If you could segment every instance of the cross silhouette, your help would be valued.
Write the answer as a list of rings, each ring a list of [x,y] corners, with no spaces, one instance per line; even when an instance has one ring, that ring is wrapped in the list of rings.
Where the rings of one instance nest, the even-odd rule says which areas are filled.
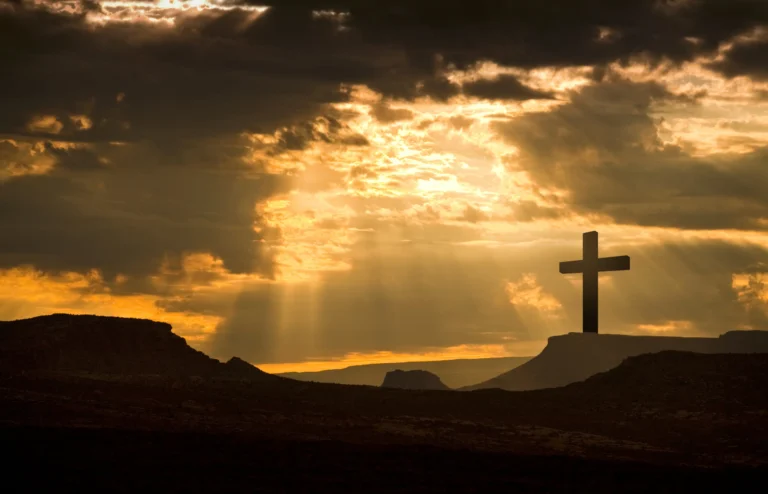
[[[624,256],[598,258],[598,235],[596,231],[583,233],[583,260],[560,262],[559,270],[561,274],[583,273],[583,332],[598,333],[598,272],[626,270],[630,270],[630,256]]]

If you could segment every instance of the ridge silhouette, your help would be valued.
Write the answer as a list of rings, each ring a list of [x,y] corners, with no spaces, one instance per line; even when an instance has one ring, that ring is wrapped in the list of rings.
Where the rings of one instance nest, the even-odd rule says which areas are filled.
[[[289,491],[368,492],[446,492],[460,484],[463,491],[497,492],[502,478],[508,487],[527,486],[522,492],[654,492],[713,488],[746,492],[764,477],[768,458],[768,426],[764,417],[768,404],[768,355],[664,351],[625,358],[611,369],[563,387],[517,392],[489,389],[467,392],[402,389],[303,382],[266,375],[263,380],[261,371],[236,357],[223,364],[192,349],[165,324],[133,319],[58,315],[0,323],[0,431],[6,448],[14,453],[6,464],[10,476],[38,465],[45,475],[24,478],[29,491],[78,490],[140,492],[214,491],[218,492]],[[541,357],[565,349],[587,360],[598,360],[605,346],[655,351],[660,340],[686,340],[690,349],[721,352],[749,348],[751,352],[766,351],[766,332],[737,331],[714,338],[693,339],[574,333],[550,339],[549,349],[525,365],[541,363]]]
[[[13,321],[0,321],[0,370],[28,370],[84,372],[104,374],[186,376],[256,380],[277,380],[286,379],[266,373],[235,356],[224,364],[189,346],[184,338],[173,333],[171,324],[142,319],[82,315],[54,314]]]
[[[616,367],[629,357],[672,350],[707,354],[730,353],[739,354],[768,353],[768,331],[730,331],[716,338],[702,337],[642,336],[586,333],[572,333],[550,337],[546,346],[540,354],[516,368],[484,382],[459,389],[463,391],[492,388],[499,388],[510,391],[519,391],[558,387],[583,380]]]

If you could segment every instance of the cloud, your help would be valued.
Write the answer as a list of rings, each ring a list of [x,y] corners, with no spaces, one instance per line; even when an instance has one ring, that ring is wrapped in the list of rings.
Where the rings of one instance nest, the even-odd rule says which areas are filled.
[[[768,21],[768,6],[759,0],[736,0],[729,2],[639,0],[619,3],[609,0],[545,0],[534,2],[500,2],[493,0],[481,0],[470,2],[435,0],[410,1],[402,0],[287,0],[268,2],[253,0],[253,4],[270,4],[276,9],[327,9],[346,13],[344,26],[351,33],[358,33],[367,43],[396,45],[406,51],[411,68],[422,70],[434,64],[434,55],[439,55],[443,63],[464,69],[483,59],[505,65],[526,68],[549,66],[598,65],[618,60],[625,61],[634,56],[643,56],[653,63],[665,58],[674,62],[690,61],[701,54],[713,54],[721,43]]]
[[[384,102],[380,102],[372,106],[372,114],[380,123],[389,123],[404,120],[409,120],[414,117],[414,113],[406,108],[393,108],[389,106]]]
[[[327,103],[345,101],[348,96],[339,83],[358,78],[355,73],[366,68],[345,50],[346,55],[334,56],[335,41],[331,25],[307,16],[270,12],[254,17],[251,12],[239,10],[179,14],[173,26],[136,22],[92,24],[86,16],[30,8],[0,9],[0,43],[13,43],[15,50],[0,52],[2,69],[15,75],[0,82],[0,104],[5,109],[0,117],[0,133],[24,133],[29,122],[41,115],[63,124],[73,114],[88,116],[93,126],[80,132],[77,139],[134,141],[143,139],[192,138],[249,131],[270,133],[283,126],[314,117]]]
[[[539,91],[524,85],[514,75],[499,75],[496,79],[481,79],[464,84],[462,88],[464,93],[468,95],[486,99],[500,99],[521,101],[531,99],[549,99],[553,98],[553,94],[548,92]]]
[[[302,122],[280,129],[275,134],[276,142],[269,154],[274,155],[286,151],[303,151],[316,142],[335,143],[345,145],[364,146],[369,144],[366,138],[362,135],[350,132],[347,125],[342,122],[329,111],[327,115],[317,117],[313,120]]]
[[[464,210],[461,219],[470,223],[476,223],[489,220],[488,215],[481,210],[471,206],[472,205],[467,205]]]
[[[80,149],[58,149],[50,145],[45,148],[56,164],[50,173],[13,176],[1,185],[0,206],[0,267],[29,264],[51,272],[99,270],[111,281],[119,274],[136,276],[156,273],[166,256],[179,257],[186,252],[208,252],[222,259],[225,267],[235,273],[254,271],[269,276],[272,268],[269,256],[261,250],[258,234],[253,230],[258,222],[254,204],[279,191],[281,186],[278,177],[266,174],[248,175],[238,155],[242,150],[232,153],[229,145],[237,142],[200,143],[198,148],[181,149],[167,157],[150,144],[123,146],[106,145]]]
[[[45,145],[42,143],[32,143],[7,139],[8,140],[0,140],[0,183],[11,177],[32,174],[42,174],[47,172],[54,166],[55,160],[49,153],[45,152]]]
[[[691,156],[683,147],[662,142],[658,134],[658,122],[652,113],[659,105],[691,104],[656,83],[635,83],[615,79],[586,87],[572,94],[570,102],[548,112],[531,113],[494,126],[505,141],[517,147],[519,155],[510,166],[524,170],[541,187],[567,191],[566,204],[577,213],[605,215],[618,223],[696,229],[742,229],[765,230],[768,213],[768,197],[763,192],[768,186],[768,176],[764,169],[768,148],[762,146],[747,154],[717,154],[704,157]]]
[[[178,258],[189,252],[207,252],[222,260],[226,268],[234,273],[253,272],[269,277],[273,274],[271,256],[262,248],[256,204],[289,187],[289,180],[249,164],[255,142],[242,136],[246,131],[275,137],[274,152],[306,148],[316,141],[334,141],[343,146],[366,146],[365,137],[348,131],[328,104],[347,100],[349,94],[340,82],[353,79],[366,62],[347,52],[337,57],[334,49],[336,28],[327,22],[301,13],[277,11],[255,16],[250,10],[174,11],[174,24],[135,21],[99,23],[84,13],[47,10],[50,5],[25,3],[0,7],[0,46],[15,46],[14,50],[0,50],[0,66],[13,77],[0,79],[0,135],[13,136],[0,142],[0,230],[0,266],[30,264],[49,272],[100,270],[109,281],[121,274],[135,278],[155,273],[167,256]],[[100,11],[115,13],[112,5]]]
[[[0,43],[17,48],[0,52],[0,66],[14,77],[0,80],[0,132],[21,132],[36,115],[56,119],[62,124],[73,114],[89,117],[92,127],[81,130],[80,139],[130,140],[163,136],[194,136],[243,131],[268,133],[295,122],[311,119],[328,104],[348,100],[347,85],[364,84],[387,97],[410,100],[424,95],[444,102],[462,89],[445,75],[454,68],[466,69],[483,60],[521,68],[603,65],[640,56],[653,63],[666,59],[679,63],[712,53],[723,43],[768,21],[768,9],[762,1],[734,0],[725,8],[718,2],[676,2],[672,4],[649,0],[618,4],[608,0],[588,1],[544,0],[528,6],[524,3],[419,1],[298,0],[266,2],[228,2],[209,9],[164,9],[105,2],[71,13],[52,4],[25,2],[0,9]],[[517,99],[546,96],[525,88],[507,75],[496,81],[479,81],[467,86],[469,93]],[[231,7],[260,4],[259,11]],[[173,18],[173,23],[149,21]],[[336,14],[318,15],[319,10]]]
[[[766,67],[765,61],[768,56],[768,39],[752,39],[738,42],[724,52],[722,60],[709,64],[710,67],[728,77],[747,76],[753,79],[764,81],[768,80],[768,67]]]
[[[426,95],[443,101],[458,93],[460,89],[443,75],[444,66],[433,56],[418,58],[383,43],[364,43],[357,30],[340,30],[334,17],[313,15],[311,10],[277,6],[258,13],[242,9],[172,10],[174,23],[141,22],[141,18],[119,22],[95,22],[89,13],[47,9],[46,4],[23,3],[15,7],[0,8],[0,44],[17,48],[0,52],[0,66],[14,77],[0,80],[0,133],[69,134],[63,127],[73,114],[87,118],[91,125],[78,131],[77,140],[125,140],[194,138],[243,132],[270,133],[279,128],[310,120],[327,109],[327,104],[348,101],[348,85],[365,84],[389,96],[410,99]],[[101,10],[119,18],[119,13],[107,7]]]
[[[736,291],[739,301],[744,307],[747,313],[747,317],[746,326],[752,329],[768,329],[768,285],[766,282],[768,279],[768,265],[759,262],[732,275],[732,288]]]
[[[551,295],[543,291],[541,286],[537,282],[535,273],[524,273],[518,282],[507,282],[506,289],[511,304],[515,306],[525,307],[529,307],[548,315],[557,316],[556,312],[562,308],[561,303]]]
[[[58,134],[63,129],[63,124],[57,120],[56,116],[50,115],[43,116],[38,116],[33,118],[27,125],[28,130],[32,132],[38,132],[54,134]]]

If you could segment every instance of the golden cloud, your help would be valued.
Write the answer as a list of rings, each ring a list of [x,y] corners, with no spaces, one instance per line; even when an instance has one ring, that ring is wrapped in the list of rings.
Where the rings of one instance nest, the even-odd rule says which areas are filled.
[[[553,296],[543,291],[543,289],[537,282],[535,274],[531,273],[524,273],[519,281],[506,283],[505,289],[509,299],[510,304],[520,307],[530,307],[537,310],[547,317],[559,317],[562,304]]]
[[[203,341],[222,319],[217,316],[190,313],[167,312],[158,307],[156,303],[161,298],[144,294],[126,295],[112,295],[97,270],[84,274],[69,272],[56,276],[43,273],[30,267],[19,267],[0,271],[0,317],[4,320],[17,319],[52,313],[93,314],[111,316],[143,318],[171,323],[174,332],[186,338],[193,344]]]

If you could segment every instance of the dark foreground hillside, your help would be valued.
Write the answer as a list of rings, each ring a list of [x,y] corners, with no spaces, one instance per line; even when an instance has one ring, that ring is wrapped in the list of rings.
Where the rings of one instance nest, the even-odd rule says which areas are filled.
[[[285,492],[314,489],[341,492],[413,492],[436,491],[493,492],[503,488],[518,492],[686,492],[713,486],[731,492],[755,492],[768,475],[768,355],[707,355],[666,352],[632,358],[614,370],[563,388],[525,392],[486,390],[473,392],[417,391],[296,382],[288,380],[259,382],[154,376],[138,377],[33,372],[0,377],[0,430],[6,450],[14,452],[6,470],[15,476],[31,467],[47,473],[24,478],[36,490],[49,488],[121,492]]]
[[[762,492],[768,473],[768,354],[702,354],[671,351],[632,357],[607,372],[561,388],[519,392],[490,389],[467,392],[410,390],[300,382],[270,377],[238,359],[225,364],[188,353],[186,344],[167,336],[155,347],[152,330],[136,340],[128,330],[107,326],[109,331],[121,331],[125,348],[98,359],[71,342],[83,336],[70,319],[68,343],[58,347],[55,340],[64,333],[48,332],[34,360],[15,359],[16,365],[0,365],[0,439],[10,459],[3,462],[6,486],[20,486],[19,492],[502,492],[694,492],[699,491]],[[145,365],[140,351],[130,354],[133,347],[172,352],[165,364],[146,363],[153,372],[121,373],[110,369]],[[55,348],[75,348],[76,358],[57,352]],[[9,340],[17,352],[23,347],[17,334]],[[85,320],[87,331],[99,331],[92,320]],[[66,369],[56,369],[55,362],[66,362]]]
[[[766,478],[765,470],[736,466],[717,469],[618,461],[591,460],[564,456],[533,456],[420,446],[351,444],[337,441],[271,441],[230,434],[174,433],[152,431],[56,428],[4,428],[0,429],[4,446],[15,452],[4,464],[4,479],[11,487],[6,492],[90,492],[233,493],[327,492],[338,493],[509,492],[513,493],[572,492],[609,493],[762,492]],[[29,475],[29,467],[34,467],[40,474]]]

